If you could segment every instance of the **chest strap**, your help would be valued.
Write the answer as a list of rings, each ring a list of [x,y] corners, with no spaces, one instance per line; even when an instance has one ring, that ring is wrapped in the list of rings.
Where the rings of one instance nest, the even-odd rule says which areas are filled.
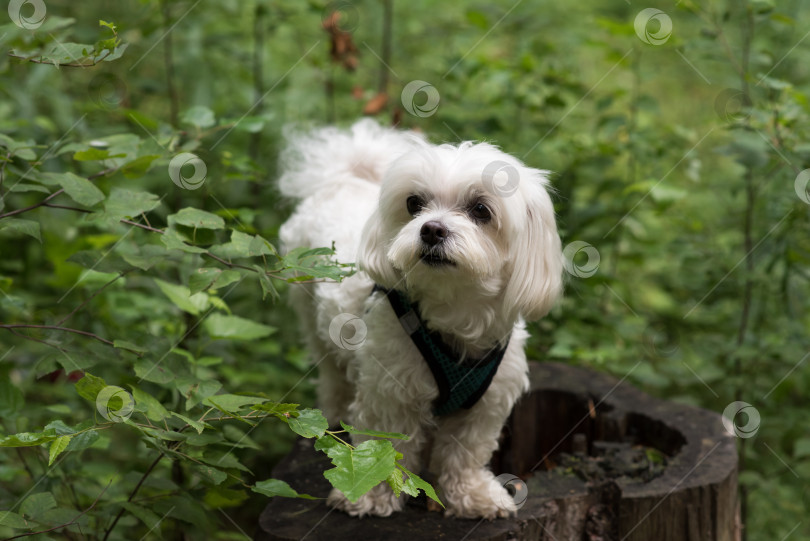
[[[452,413],[461,408],[469,409],[481,398],[489,386],[504,356],[508,342],[501,348],[489,350],[481,359],[467,359],[461,363],[460,357],[450,346],[445,343],[438,332],[428,330],[420,315],[417,303],[412,303],[405,294],[397,290],[388,290],[376,285],[372,292],[381,291],[385,293],[404,330],[408,334],[430,368],[439,390],[439,396],[433,406],[433,413],[438,416]]]

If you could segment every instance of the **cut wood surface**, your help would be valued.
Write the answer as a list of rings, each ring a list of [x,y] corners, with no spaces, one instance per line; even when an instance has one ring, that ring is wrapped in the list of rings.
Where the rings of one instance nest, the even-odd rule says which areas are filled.
[[[737,541],[740,535],[737,494],[737,457],[734,439],[725,432],[719,414],[690,406],[656,399],[610,376],[590,370],[554,363],[531,363],[531,391],[518,403],[503,433],[501,447],[491,461],[494,473],[510,473],[527,480],[528,498],[515,518],[490,521],[445,518],[442,514],[428,511],[424,497],[409,500],[404,511],[389,517],[354,518],[326,506],[325,500],[273,498],[261,516],[255,540],[395,540],[434,539],[443,540],[710,541]],[[586,480],[566,468],[556,467],[560,457],[593,455],[612,447],[656,450],[666,457],[663,469],[648,481],[626,475]],[[273,471],[274,477],[288,482],[297,491],[325,498],[332,488],[321,472],[331,467],[328,457],[312,449],[312,440],[301,439]]]

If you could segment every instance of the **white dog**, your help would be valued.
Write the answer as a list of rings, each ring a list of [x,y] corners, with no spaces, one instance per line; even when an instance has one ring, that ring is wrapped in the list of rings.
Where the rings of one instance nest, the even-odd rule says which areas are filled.
[[[360,428],[406,433],[411,439],[397,443],[407,469],[419,473],[422,447],[433,438],[430,470],[437,473],[440,495],[449,515],[472,518],[507,516],[516,511],[515,503],[487,467],[504,423],[517,399],[528,389],[524,321],[542,318],[558,299],[562,288],[562,254],[544,171],[530,168],[490,144],[466,142],[456,145],[430,145],[419,135],[382,127],[370,120],[359,121],[347,132],[330,127],[294,137],[282,157],[281,192],[301,202],[279,233],[286,248],[331,246],[334,241],[339,261],[357,261],[360,271],[341,283],[322,283],[292,288],[293,301],[308,335],[309,347],[319,370],[319,406],[333,425],[341,419]],[[334,489],[328,503],[351,514],[386,516],[404,507],[404,496],[398,499],[384,482],[353,503]]]

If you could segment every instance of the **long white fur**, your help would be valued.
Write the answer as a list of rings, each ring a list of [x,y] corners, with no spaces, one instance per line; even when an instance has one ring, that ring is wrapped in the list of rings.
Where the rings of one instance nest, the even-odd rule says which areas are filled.
[[[438,474],[440,494],[450,516],[495,518],[516,512],[515,504],[487,467],[503,425],[515,402],[528,388],[524,320],[541,318],[550,310],[562,291],[562,256],[545,171],[530,168],[490,144],[466,142],[458,145],[432,145],[419,135],[383,127],[366,118],[346,130],[327,128],[291,137],[289,148],[282,154],[281,192],[301,201],[280,232],[285,248],[330,246],[334,241],[339,261],[358,261],[361,271],[339,284],[321,283],[293,288],[291,294],[319,372],[318,403],[332,424],[341,419],[361,428],[407,433],[411,439],[396,444],[409,471],[420,472],[422,448],[433,437],[430,469]],[[477,358],[512,335],[502,362],[488,390],[472,408],[437,418],[430,410],[439,393],[432,374],[381,292],[370,295],[373,284],[405,290],[419,304],[424,321],[463,355]],[[334,489],[328,503],[353,515],[387,516],[403,507],[405,495],[398,499],[384,482],[354,503]],[[433,267],[420,260],[420,227],[428,220],[440,221],[451,232],[443,245],[454,266]],[[330,337],[330,326],[340,314],[352,314],[364,322],[367,336],[358,349],[349,348]],[[516,192],[501,195],[481,181],[484,169],[494,162],[504,162],[520,174]],[[487,225],[475,222],[466,210],[471,200],[481,200],[492,210],[493,218]],[[413,217],[407,213],[406,199],[416,193],[428,199],[425,209]],[[354,436],[355,445],[366,438]]]

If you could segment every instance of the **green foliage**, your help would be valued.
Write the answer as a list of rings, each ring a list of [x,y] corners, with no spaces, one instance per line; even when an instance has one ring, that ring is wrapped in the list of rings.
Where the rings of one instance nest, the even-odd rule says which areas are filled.
[[[673,33],[659,46],[641,40],[634,25],[640,6],[600,0],[578,2],[396,3],[390,72],[380,62],[380,3],[358,2],[347,8],[358,57],[335,60],[322,24],[326,2],[166,2],[47,2],[47,16],[32,29],[4,20],[0,34],[0,238],[0,538],[55,528],[52,537],[127,539],[144,535],[238,538],[231,519],[250,532],[267,497],[309,497],[271,476],[272,465],[298,436],[310,438],[333,460],[326,478],[353,498],[383,480],[397,493],[437,495],[429,484],[404,468],[390,440],[407,437],[364,427],[332,431],[314,403],[310,369],[293,312],[280,298],[302,282],[337,281],[353,273],[352,261],[336,261],[331,246],[277,253],[278,228],[291,209],[273,189],[284,124],[351,122],[367,107],[437,140],[488,139],[536,167],[550,170],[563,242],[589,242],[599,253],[599,266],[589,275],[587,253],[569,255],[569,281],[562,305],[534,327],[529,356],[580,364],[611,372],[655,394],[721,411],[734,399],[752,403],[762,415],[757,436],[738,442],[746,464],[739,477],[748,497],[747,534],[750,541],[785,537],[808,537],[810,454],[806,418],[810,242],[806,187],[803,200],[799,172],[808,168],[810,112],[806,51],[799,44],[810,16],[799,0],[780,2],[656,3],[673,22]],[[435,112],[412,115],[400,92],[412,80],[428,81],[442,97]]]

